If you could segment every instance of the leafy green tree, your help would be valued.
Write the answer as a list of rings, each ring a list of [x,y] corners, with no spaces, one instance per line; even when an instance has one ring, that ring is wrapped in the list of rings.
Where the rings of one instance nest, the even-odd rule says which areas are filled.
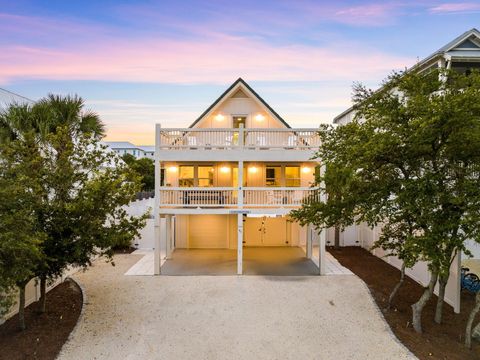
[[[52,281],[57,277],[69,266],[88,266],[92,257],[98,255],[105,255],[111,260],[112,248],[118,242],[133,238],[144,224],[145,217],[129,217],[123,207],[133,200],[140,187],[138,176],[125,165],[120,164],[116,156],[107,153],[98,142],[103,133],[103,126],[96,114],[83,110],[83,100],[77,96],[64,98],[51,95],[32,106],[23,106],[13,105],[0,117],[1,133],[9,135],[1,139],[8,144],[12,139],[21,138],[26,131],[33,131],[41,148],[37,150],[43,161],[41,171],[32,174],[44,174],[42,185],[44,190],[41,207],[34,212],[38,229],[45,236],[39,247],[44,259],[35,265],[35,275],[40,278],[41,292],[40,310],[45,311],[46,296],[45,291],[47,281]]]
[[[480,190],[478,186],[480,169],[480,75],[475,72],[468,76],[449,71],[433,71],[427,74],[396,73],[389,77],[380,91],[375,92],[356,84],[354,98],[357,115],[353,122],[337,128],[321,129],[322,144],[316,156],[326,164],[327,170],[321,181],[327,176],[329,167],[344,169],[352,178],[346,183],[340,199],[332,198],[324,204],[306,204],[298,214],[303,221],[328,226],[334,223],[333,219],[347,225],[354,221],[358,223],[366,222],[370,226],[383,226],[385,232],[374,245],[402,258],[406,267],[411,266],[418,260],[426,261],[431,275],[429,283],[421,297],[412,307],[413,324],[416,331],[421,332],[421,317],[423,308],[432,295],[438,278],[439,282],[439,294],[435,319],[440,323],[445,289],[454,257],[460,251],[465,251],[465,239],[479,240],[480,218]]]
[[[31,132],[22,139],[15,140],[7,145],[0,145],[0,202],[0,315],[4,315],[11,307],[17,293],[15,289],[19,289],[19,327],[25,330],[25,318],[24,314],[25,302],[25,287],[28,282],[35,277],[36,266],[43,261],[44,257],[40,249],[44,236],[39,228],[36,219],[36,212],[41,207],[44,190],[42,180],[43,159],[39,156],[38,144]]]
[[[469,75],[460,74],[454,71],[440,70],[426,74],[402,73],[391,76],[383,90],[375,93],[359,87],[357,93],[358,114],[374,133],[372,140],[389,145],[382,150],[388,154],[377,153],[380,169],[393,167],[400,175],[401,187],[393,194],[405,215],[411,218],[416,241],[411,248],[414,252],[414,257],[427,261],[431,274],[430,284],[418,302],[413,305],[413,323],[416,331],[421,331],[421,313],[433,290],[438,277],[439,293],[435,317],[435,322],[441,322],[445,290],[454,258],[461,251],[468,252],[464,245],[467,239],[480,240],[479,235],[480,224],[479,211],[480,190],[478,186],[480,165],[480,74],[474,71]]]
[[[140,176],[141,180],[141,191],[150,191],[154,189],[155,178],[154,175],[154,161],[148,158],[144,158],[136,159],[133,155],[129,154],[122,155],[122,160],[136,172]]]

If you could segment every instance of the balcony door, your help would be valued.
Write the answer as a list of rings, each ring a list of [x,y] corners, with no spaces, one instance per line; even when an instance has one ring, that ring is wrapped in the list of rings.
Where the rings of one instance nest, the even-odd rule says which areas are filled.
[[[233,128],[240,128],[240,124],[241,126],[242,124],[245,129],[246,125],[247,116],[235,116],[234,114],[233,119]]]
[[[247,116],[238,116],[234,115],[232,118],[232,127],[235,129],[239,129],[241,124],[242,124],[244,129],[246,126]],[[234,132],[233,139],[234,146],[235,145],[239,145],[239,132]],[[244,135],[244,143],[245,141],[245,133]]]

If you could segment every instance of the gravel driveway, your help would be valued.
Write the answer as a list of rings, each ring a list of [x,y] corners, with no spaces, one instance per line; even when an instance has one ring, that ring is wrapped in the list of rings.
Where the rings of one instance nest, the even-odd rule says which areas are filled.
[[[225,276],[124,276],[125,271],[139,260],[140,255],[117,255],[115,268],[101,260],[86,272],[74,276],[86,290],[87,302],[83,318],[60,354],[59,359],[199,359],[410,359],[414,358],[394,337],[378,311],[366,287],[356,276],[348,275],[299,277]]]

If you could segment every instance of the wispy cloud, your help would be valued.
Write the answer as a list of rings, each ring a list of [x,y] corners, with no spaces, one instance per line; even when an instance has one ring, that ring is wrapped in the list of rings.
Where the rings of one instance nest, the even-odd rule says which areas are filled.
[[[480,3],[467,2],[463,3],[446,3],[436,6],[432,7],[429,9],[431,13],[444,14],[463,13],[480,12]]]
[[[48,46],[9,44],[0,45],[0,82],[5,83],[16,79],[99,80],[134,81],[178,83],[219,82],[228,82],[240,75],[251,80],[327,80],[336,78],[363,80],[374,74],[383,73],[413,64],[413,59],[394,56],[347,42],[331,44],[276,44],[266,39],[220,33],[202,34],[202,39],[158,37],[154,34],[145,34],[135,37],[123,37],[122,33],[110,34],[107,28],[85,37],[80,34],[72,39],[71,43]],[[48,28],[53,38],[65,26],[61,21],[55,28],[55,22],[48,18]],[[27,18],[22,18],[23,22],[29,22]],[[344,52],[346,46],[350,49]]]
[[[338,22],[358,26],[382,26],[388,24],[392,24],[400,14],[400,10],[405,5],[397,1],[397,3],[375,3],[349,7],[339,9],[334,13],[334,17]]]

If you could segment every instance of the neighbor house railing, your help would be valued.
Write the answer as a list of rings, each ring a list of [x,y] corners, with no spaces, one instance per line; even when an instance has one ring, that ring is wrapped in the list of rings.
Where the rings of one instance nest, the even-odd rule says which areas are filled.
[[[305,202],[307,203],[319,199],[319,193],[318,189],[307,187],[283,187],[279,188],[251,187],[238,188],[230,187],[160,187],[160,207],[185,207],[187,208],[206,207],[296,207],[300,206]]]
[[[310,149],[317,148],[320,144],[320,138],[318,133],[318,129],[313,128],[307,129],[293,129],[283,128],[279,129],[245,128],[234,129],[230,128],[171,128],[167,129],[163,128],[160,131],[160,142],[159,146],[161,150],[198,149],[235,149],[239,148],[256,149]]]

